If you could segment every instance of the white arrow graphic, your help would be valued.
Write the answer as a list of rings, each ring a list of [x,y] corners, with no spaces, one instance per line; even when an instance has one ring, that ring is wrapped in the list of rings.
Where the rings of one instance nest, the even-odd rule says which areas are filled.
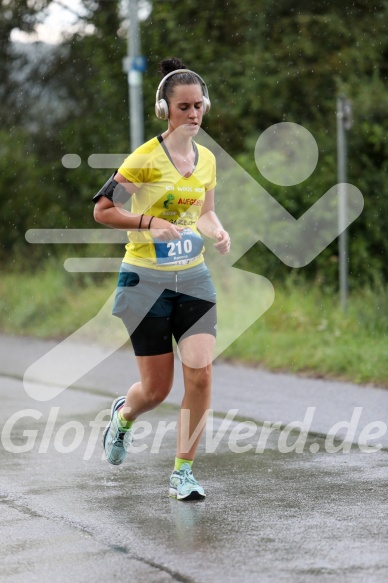
[[[217,213],[232,239],[232,252],[227,256],[220,257],[207,242],[205,259],[216,285],[219,323],[215,357],[219,355],[267,310],[272,304],[275,296],[272,284],[264,277],[233,268],[233,264],[245,254],[257,241],[261,241],[284,263],[291,267],[304,267],[318,255],[349,225],[361,214],[364,202],[361,192],[352,185],[335,185],[320,197],[300,218],[296,219],[281,205],[219,146],[202,129],[198,136],[198,142],[206,146],[215,154],[217,161]],[[44,401],[52,399],[83,376],[126,343],[128,335],[121,322],[111,316],[114,293],[96,315],[28,368],[24,376],[24,386],[27,393],[36,400]],[[79,271],[91,261],[96,271],[112,270],[107,263],[111,261],[117,270],[117,259],[104,259],[100,268],[96,267],[95,260],[67,259],[66,268],[72,271]],[[342,225],[338,225],[338,208],[339,196],[345,189],[348,205],[347,221]],[[42,230],[42,237],[35,231],[28,232],[28,239],[32,242],[42,242],[42,238],[50,239],[47,231]],[[74,242],[85,242],[85,232],[73,230]],[[144,301],[144,312],[139,318],[139,323],[153,303],[153,299]],[[68,231],[65,240],[69,241]]]

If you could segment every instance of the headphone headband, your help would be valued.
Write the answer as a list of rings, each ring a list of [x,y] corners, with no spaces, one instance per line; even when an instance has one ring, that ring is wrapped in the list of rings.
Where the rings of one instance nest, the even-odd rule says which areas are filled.
[[[176,74],[183,73],[190,73],[196,76],[200,82],[200,84],[202,89],[204,106],[204,114],[210,110],[210,102],[208,90],[206,84],[202,78],[195,72],[191,70],[187,69],[177,69],[167,74],[160,82],[156,92],[156,96],[155,111],[158,118],[163,119],[168,119],[168,107],[167,103],[165,99],[160,97],[162,90],[163,86],[167,79]]]
[[[157,87],[156,100],[160,99],[159,93],[164,84],[167,79],[176,74],[183,73],[191,73],[195,75],[200,81],[201,85],[203,88],[205,97],[208,97],[208,92],[207,87],[203,79],[195,72],[191,70],[187,69],[177,69],[173,71],[172,71],[165,76],[160,82],[158,88]]]

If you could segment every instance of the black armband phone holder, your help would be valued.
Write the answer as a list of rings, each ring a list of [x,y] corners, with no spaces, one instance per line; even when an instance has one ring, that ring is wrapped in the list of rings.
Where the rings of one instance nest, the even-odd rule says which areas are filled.
[[[122,184],[118,183],[114,178],[117,172],[116,170],[108,180],[93,198],[93,202],[95,203],[103,196],[104,196],[114,203],[124,203],[128,201],[131,195],[127,191]]]

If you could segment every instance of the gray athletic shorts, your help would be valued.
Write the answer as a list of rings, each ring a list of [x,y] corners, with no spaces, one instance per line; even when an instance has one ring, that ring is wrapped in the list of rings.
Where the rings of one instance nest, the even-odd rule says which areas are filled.
[[[121,318],[127,329],[136,355],[141,356],[149,356],[172,352],[172,337],[177,342],[184,338],[195,334],[206,333],[216,336],[217,317],[216,312],[216,292],[209,272],[205,264],[179,271],[166,271],[147,269],[123,263],[120,270],[114,306],[113,314]]]

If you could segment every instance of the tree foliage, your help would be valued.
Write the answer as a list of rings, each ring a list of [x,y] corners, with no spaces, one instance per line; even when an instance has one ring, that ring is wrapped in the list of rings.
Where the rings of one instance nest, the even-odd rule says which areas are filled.
[[[348,174],[350,182],[360,188],[365,198],[365,211],[349,230],[350,256],[350,270],[354,283],[376,282],[388,278],[386,257],[388,252],[387,242],[383,236],[385,217],[388,213],[388,201],[384,194],[388,187],[387,160],[388,100],[387,96],[388,2],[316,0],[310,2],[230,1],[226,3],[209,0],[200,8],[195,0],[175,4],[171,11],[167,3],[155,3],[153,13],[143,29],[143,37],[152,72],[156,70],[156,63],[167,54],[181,55],[188,66],[198,70],[207,80],[213,107],[212,113],[205,121],[204,128],[273,194],[296,217],[301,216],[337,179],[336,146],[336,97],[344,92],[353,103],[354,126],[348,134],[349,152]],[[272,124],[282,121],[296,122],[310,130],[319,145],[320,159],[316,170],[310,179],[298,186],[282,188],[265,181],[256,168],[253,153],[255,143],[261,132]],[[333,286],[337,280],[339,243],[335,242],[303,272]],[[290,271],[260,244],[240,262],[247,268],[281,275]],[[151,74],[147,90],[151,108],[152,90],[158,80]]]
[[[349,230],[351,270],[354,283],[386,281],[388,277],[387,257],[388,245],[384,236],[385,221],[388,211],[387,145],[388,115],[387,81],[388,69],[388,1],[364,0],[314,0],[310,1],[230,0],[226,3],[215,0],[155,1],[150,15],[141,26],[143,53],[147,58],[148,68],[144,78],[145,133],[147,138],[161,131],[162,125],[153,115],[155,92],[159,80],[157,69],[159,61],[168,56],[178,56],[207,80],[212,104],[211,114],[204,119],[204,129],[246,169],[250,172],[297,218],[336,182],[336,97],[345,92],[353,105],[354,124],[348,134],[349,154],[349,180],[364,193],[366,210]],[[1,78],[2,106],[5,119],[1,141],[3,168],[15,168],[15,161],[28,188],[28,199],[36,202],[18,217],[2,199],[1,216],[7,217],[4,259],[19,250],[14,235],[34,226],[71,227],[92,226],[90,198],[110,172],[93,170],[85,164],[90,153],[114,153],[128,150],[128,110],[126,77],[122,70],[122,58],[127,50],[118,0],[84,0],[83,28],[66,38],[48,60],[42,59],[29,75],[30,90],[20,91],[10,73],[14,65],[11,55],[10,32],[16,25],[32,30],[45,1],[1,0],[0,13],[3,17],[10,6],[7,22],[1,17]],[[255,167],[253,149],[260,132],[278,121],[292,121],[305,126],[317,139],[320,155],[319,164],[311,178],[296,187],[281,188],[267,183]],[[333,286],[337,277],[337,243],[333,244],[303,272]],[[258,246],[243,259],[244,267],[265,273],[288,273],[264,246]],[[84,162],[78,170],[65,169],[59,161],[68,152],[79,154]],[[11,181],[14,208],[26,207],[26,190]],[[8,170],[1,177],[2,190],[11,183]],[[40,88],[40,97],[36,97],[36,87]]]
[[[16,54],[11,43],[11,34],[13,30],[17,28],[24,32],[32,32],[40,17],[42,11],[51,0],[0,0],[0,102],[1,104],[0,115],[1,128],[9,127],[15,123],[23,123],[24,121],[20,104],[20,98],[19,93],[21,89],[20,84],[21,80],[16,78],[15,71],[20,70],[26,63],[25,58],[21,55]]]

